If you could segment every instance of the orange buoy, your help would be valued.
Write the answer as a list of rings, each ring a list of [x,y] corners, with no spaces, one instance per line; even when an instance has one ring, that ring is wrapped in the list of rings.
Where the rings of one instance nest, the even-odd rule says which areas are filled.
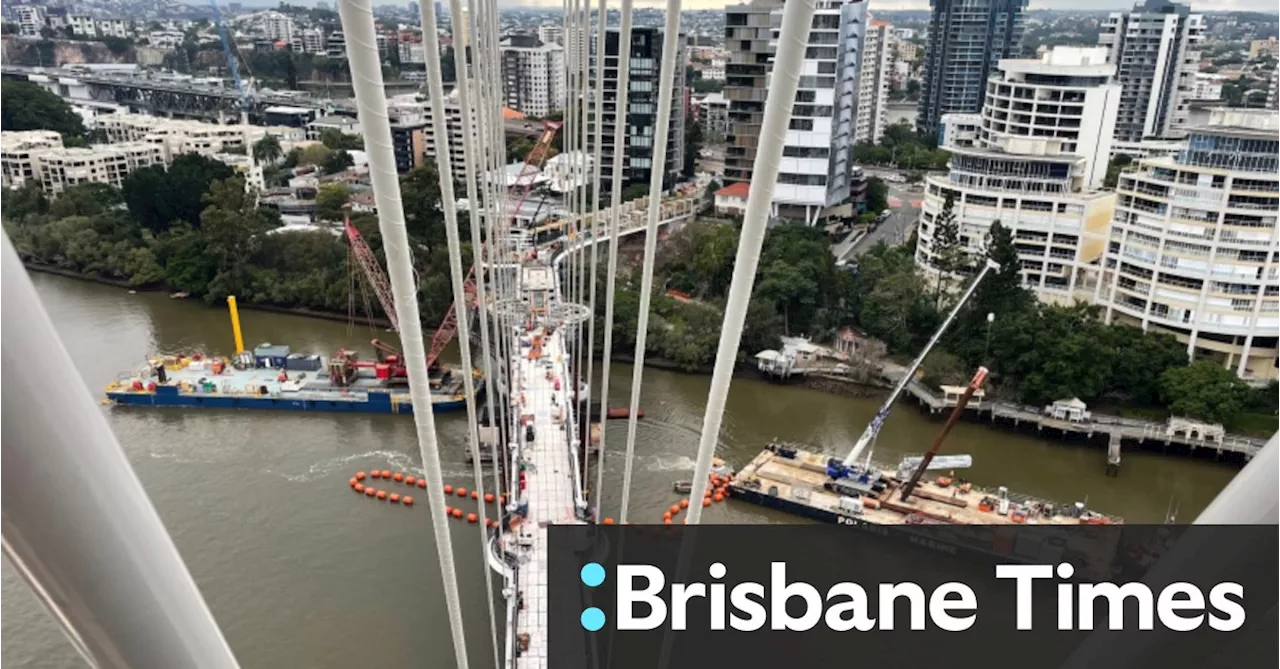
[[[381,477],[384,479],[389,479],[391,478],[391,474],[390,470],[385,470],[385,469],[381,471]]]
[[[358,480],[356,478],[352,477],[349,481],[349,486],[353,488],[358,484]]]
[[[462,509],[454,508],[452,511],[452,516],[455,518],[461,518],[463,515]]]
[[[467,516],[467,522],[473,524],[478,522],[478,518],[477,514],[473,513],[469,513]]]
[[[674,516],[679,514],[681,507],[678,505],[673,505],[669,508],[669,512]]]
[[[666,511],[668,512],[664,512],[663,516],[664,520],[670,520],[672,516],[671,511]]]
[[[474,501],[479,499],[479,494],[478,492],[473,490],[471,493],[471,497]]]
[[[614,525],[615,523],[614,519],[611,517],[606,517],[603,522],[603,524],[608,525]]]
[[[713,501],[716,502],[723,502],[725,497],[721,494],[717,494],[713,496]]]
[[[446,484],[443,489],[444,495],[452,495],[454,490],[452,485]]]
[[[378,490],[376,494],[377,499],[382,500],[386,500],[388,496],[386,490]]]
[[[486,493],[484,497],[486,503],[493,503],[496,498],[492,493]]]
[[[402,498],[402,503],[407,506],[410,506],[414,504],[414,498],[407,495]]]
[[[457,496],[465,498],[468,492],[466,488],[459,487],[461,488],[457,488]]]
[[[358,481],[362,481],[366,478],[366,474],[364,471],[360,471],[355,474],[355,479]]]
[[[424,489],[427,487],[427,483],[425,479],[419,479],[417,482],[417,486],[422,489]]]
[[[504,504],[505,505],[507,498],[508,497],[504,494],[500,496],[500,503]]]
[[[392,503],[399,503],[401,499],[400,495],[396,493],[392,493],[389,497],[389,501]]]
[[[706,507],[711,506],[712,502],[710,498],[704,498],[703,502],[703,506]]]
[[[416,484],[416,477],[412,476],[406,476],[404,481],[407,485],[412,486]]]
[[[726,487],[721,490],[721,494],[727,499],[730,495],[730,489]]]
[[[360,483],[356,483],[352,488],[358,493],[363,493],[365,489],[364,485]]]
[[[372,497],[376,495],[378,491],[375,488],[369,487],[365,489],[366,496]]]
[[[393,475],[393,480],[397,482],[403,482],[405,478],[403,473],[397,472]]]
[[[380,477],[380,472],[377,470],[373,470],[369,472],[369,477],[373,479],[376,479]]]
[[[670,525],[672,524],[672,520],[669,518],[663,520],[665,525]]]
[[[679,507],[682,509],[687,509],[689,505],[689,500],[687,499],[682,499],[679,503]]]
[[[452,515],[452,511],[453,511],[452,507],[446,505],[445,510],[445,512],[447,516]]]

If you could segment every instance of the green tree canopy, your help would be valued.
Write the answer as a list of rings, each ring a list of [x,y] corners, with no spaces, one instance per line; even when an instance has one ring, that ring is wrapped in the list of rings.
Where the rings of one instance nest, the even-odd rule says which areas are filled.
[[[348,151],[344,149],[340,149],[331,153],[325,161],[323,165],[323,169],[326,174],[337,174],[353,166],[354,160]]]
[[[316,214],[318,218],[325,220],[342,220],[344,213],[344,208],[350,197],[350,191],[346,183],[327,183],[319,186],[316,197]]]
[[[1186,366],[1167,369],[1160,377],[1160,394],[1173,415],[1220,423],[1230,423],[1243,411],[1249,400],[1250,388],[1231,371],[1214,362],[1207,360],[1198,360]]]
[[[0,109],[0,129],[17,131],[30,130],[49,130],[58,132],[66,138],[82,138],[87,134],[81,118],[64,100],[40,86],[26,82],[4,81],[0,86],[0,97],[4,98]]]
[[[253,156],[257,161],[269,164],[274,163],[281,158],[283,154],[281,145],[279,140],[275,135],[267,134],[253,145],[252,150]]]
[[[123,183],[123,198],[130,212],[139,223],[156,233],[166,231],[175,221],[184,221],[193,224],[199,223],[204,206],[202,199],[214,181],[229,179],[234,175],[234,170],[222,162],[195,154],[180,154],[166,171],[159,167],[147,167],[136,170]]]

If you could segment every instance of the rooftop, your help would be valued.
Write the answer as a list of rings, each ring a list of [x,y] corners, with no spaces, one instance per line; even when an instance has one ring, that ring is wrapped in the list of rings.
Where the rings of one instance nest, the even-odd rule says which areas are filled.
[[[748,197],[750,189],[749,183],[743,182],[737,182],[716,191],[715,195],[722,197],[735,197],[744,198]]]

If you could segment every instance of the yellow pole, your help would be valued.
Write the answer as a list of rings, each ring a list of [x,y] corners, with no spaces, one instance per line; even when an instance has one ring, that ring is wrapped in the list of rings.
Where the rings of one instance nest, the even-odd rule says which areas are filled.
[[[244,347],[242,333],[238,315],[237,303],[235,296],[228,296],[227,303],[229,308],[234,339],[235,339],[235,353],[238,354],[244,351]]]

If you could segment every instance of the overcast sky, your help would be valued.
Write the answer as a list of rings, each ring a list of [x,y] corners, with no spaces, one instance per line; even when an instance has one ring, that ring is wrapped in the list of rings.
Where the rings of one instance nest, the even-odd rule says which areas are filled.
[[[1031,0],[1030,7],[1034,9],[1067,9],[1112,10],[1130,8],[1136,3],[1132,0]],[[1193,9],[1205,11],[1243,10],[1277,12],[1277,0],[1199,0],[1192,3]],[[870,0],[870,9],[898,10],[907,9],[928,9],[928,0]],[[562,6],[561,0],[498,0],[503,7],[525,6],[554,7]],[[683,0],[683,8],[688,9],[715,9],[738,3],[721,0]],[[634,0],[636,7],[665,7],[667,2],[660,0]],[[609,0],[609,8],[618,8],[618,0]],[[380,0],[377,4],[384,4],[391,0]],[[599,0],[591,0],[591,5],[595,6]]]

